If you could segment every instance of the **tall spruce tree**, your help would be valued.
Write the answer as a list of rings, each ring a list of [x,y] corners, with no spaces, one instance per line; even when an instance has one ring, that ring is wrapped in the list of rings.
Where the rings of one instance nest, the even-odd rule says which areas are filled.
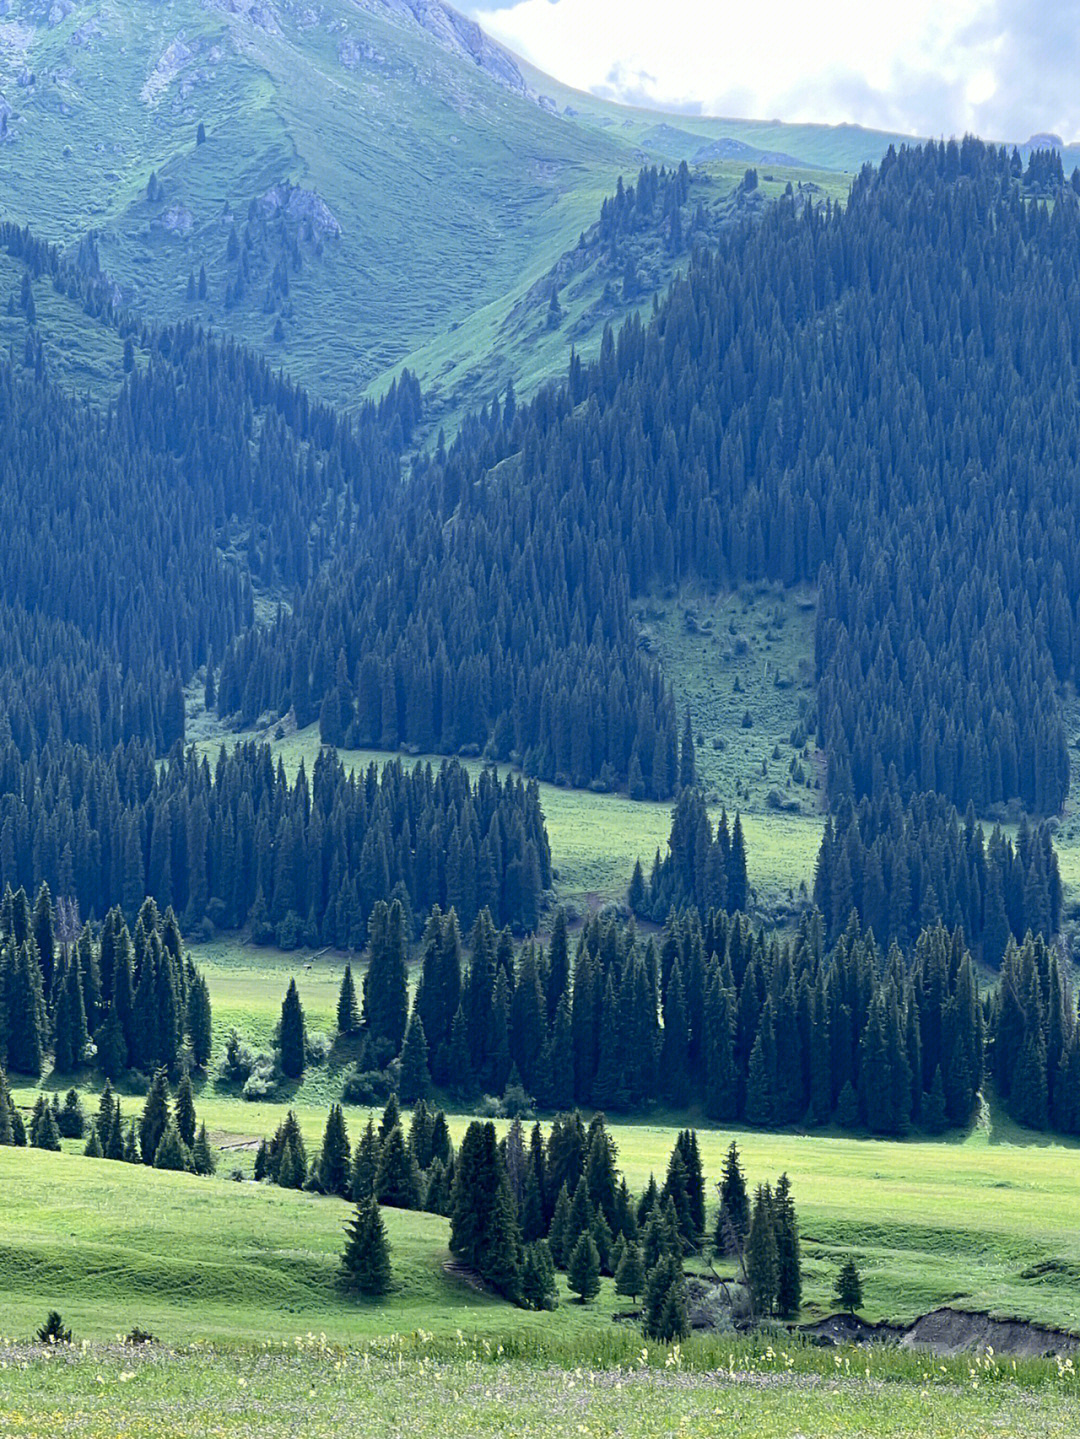
[[[290,1079],[301,1079],[305,1070],[306,1049],[305,1017],[294,978],[290,982],[282,1005],[279,1029],[280,1058],[282,1073]]]

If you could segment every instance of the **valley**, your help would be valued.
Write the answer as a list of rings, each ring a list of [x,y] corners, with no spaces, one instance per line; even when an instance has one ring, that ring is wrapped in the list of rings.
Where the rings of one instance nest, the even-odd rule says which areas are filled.
[[[0,1438],[313,1434],[1016,1436],[1074,1434],[1080,1412],[1080,954],[1080,147],[1039,131],[1024,145],[703,115],[697,102],[663,113],[569,90],[439,0],[0,0],[0,1314]]]

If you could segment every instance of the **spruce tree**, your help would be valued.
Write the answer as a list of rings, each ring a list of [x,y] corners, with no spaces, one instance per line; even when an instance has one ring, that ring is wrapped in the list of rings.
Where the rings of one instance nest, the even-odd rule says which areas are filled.
[[[422,1021],[414,1008],[402,1048],[399,1090],[402,1101],[406,1104],[412,1104],[430,1094],[431,1084],[428,1056],[428,1047]]]
[[[282,1073],[288,1078],[299,1079],[303,1077],[306,1055],[305,1017],[294,978],[290,982],[282,1006],[279,1031],[280,1061]]]
[[[63,959],[59,979],[60,986],[54,1021],[54,1063],[56,1070],[62,1073],[70,1073],[82,1065],[89,1038],[78,957],[73,955]]]
[[[305,1165],[293,1142],[292,1136],[288,1135],[284,1140],[277,1169],[277,1184],[282,1188],[301,1189],[306,1179]]]
[[[355,1149],[351,1180],[351,1197],[356,1202],[373,1197],[379,1165],[380,1141],[372,1119],[369,1115],[367,1125]]]
[[[139,1124],[139,1146],[143,1164],[153,1166],[158,1146],[170,1120],[168,1083],[165,1068],[159,1068],[154,1075]]]
[[[789,1180],[785,1172],[778,1182],[774,1199],[774,1208],[777,1254],[776,1312],[780,1318],[789,1321],[797,1318],[801,1305],[802,1289],[801,1257],[797,1218]]]
[[[720,1207],[717,1220],[715,1239],[715,1248],[718,1255],[731,1255],[740,1252],[745,1242],[750,1227],[750,1208],[745,1180],[741,1166],[736,1142],[732,1141],[725,1159],[720,1187]]]
[[[681,1263],[674,1254],[665,1254],[649,1272],[646,1279],[644,1293],[644,1332],[646,1337],[661,1342],[670,1342],[683,1337],[688,1328],[685,1317],[685,1285]]]
[[[547,1243],[542,1239],[524,1245],[522,1259],[521,1300],[526,1307],[539,1311],[552,1311],[558,1306],[558,1292],[554,1266]]]
[[[570,1289],[578,1295],[578,1302],[584,1304],[598,1295],[600,1290],[600,1259],[592,1234],[586,1231],[578,1239],[571,1254],[567,1267],[567,1278]]]
[[[209,1176],[215,1172],[217,1161],[209,1141],[206,1125],[204,1121],[200,1127],[191,1151],[192,1163],[195,1173],[201,1176]]]
[[[341,1262],[343,1282],[346,1287],[365,1297],[378,1297],[388,1292],[391,1284],[390,1249],[378,1205],[371,1196],[358,1200],[353,1218],[346,1230],[347,1238]]]
[[[565,1268],[572,1245],[568,1246],[568,1232],[570,1224],[571,1201],[565,1182],[558,1193],[548,1233],[548,1241],[554,1263],[559,1268]]]
[[[124,1163],[136,1164],[142,1162],[140,1150],[140,1144],[136,1122],[133,1117],[129,1123],[123,1144],[123,1159]]]
[[[408,1012],[407,963],[407,941],[404,912],[398,899],[389,905],[382,898],[375,904],[369,924],[371,939],[369,965],[363,981],[363,1008],[365,1025],[372,1037],[386,1041],[394,1054],[400,1050],[405,1034]]]
[[[39,1149],[59,1152],[61,1149],[61,1141],[60,1132],[52,1108],[44,1104],[36,1126],[32,1132],[32,1146]]]
[[[58,1126],[62,1137],[76,1139],[83,1138],[85,1133],[85,1115],[80,1098],[76,1090],[68,1089],[58,1120]]]
[[[193,1170],[192,1158],[189,1150],[182,1139],[175,1119],[170,1119],[160,1139],[153,1157],[153,1167],[157,1169],[184,1172]]]
[[[205,976],[198,974],[189,988],[186,1010],[186,1025],[190,1042],[192,1062],[197,1070],[205,1071],[211,1055],[212,1045],[212,1015],[209,989]]]
[[[618,1294],[629,1297],[636,1304],[638,1295],[642,1293],[645,1281],[645,1274],[640,1247],[636,1242],[631,1241],[625,1244],[622,1256],[615,1272],[615,1289]]]
[[[195,1142],[197,1122],[193,1089],[189,1073],[185,1068],[176,1090],[174,1105],[174,1114],[179,1135],[185,1146],[190,1150]]]
[[[415,1159],[406,1144],[400,1125],[396,1125],[382,1143],[375,1183],[375,1195],[380,1205],[405,1209],[421,1209],[422,1183]]]
[[[492,1124],[475,1121],[469,1125],[456,1160],[454,1185],[451,1201],[451,1252],[462,1262],[477,1270],[485,1281],[507,1297],[516,1300],[520,1292],[521,1269],[520,1236],[508,1181]]]
[[[392,1093],[384,1109],[379,1126],[379,1136],[380,1142],[384,1142],[394,1128],[402,1125],[402,1118],[400,1108],[396,1094]]]
[[[125,1157],[125,1144],[122,1123],[122,1118],[119,1104],[117,1104],[113,1112],[106,1138],[103,1141],[104,1157],[111,1161],[123,1161]]]
[[[854,1259],[849,1257],[841,1268],[834,1285],[834,1293],[844,1312],[854,1315],[863,1305],[863,1295],[861,1275]]]
[[[779,1263],[772,1194],[769,1185],[759,1186],[755,1195],[746,1247],[745,1261],[747,1280],[754,1312],[759,1317],[768,1317],[775,1311]]]
[[[350,1149],[343,1110],[339,1104],[333,1104],[330,1109],[324,1133],[318,1164],[319,1185],[323,1193],[348,1199],[351,1186]]]
[[[92,1124],[90,1129],[90,1133],[84,1151],[85,1157],[92,1158],[103,1158],[103,1153],[102,1146],[99,1138],[96,1124]]]
[[[350,963],[346,963],[338,998],[337,1011],[337,1028],[339,1035],[346,1036],[355,1033],[360,1027],[360,1017],[355,986]]]

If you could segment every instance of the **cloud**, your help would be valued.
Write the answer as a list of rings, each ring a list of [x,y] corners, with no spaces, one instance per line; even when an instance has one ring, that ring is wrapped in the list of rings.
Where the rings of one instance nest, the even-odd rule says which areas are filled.
[[[1070,139],[1080,136],[1080,90],[1076,73],[1080,50],[1080,0],[906,0],[902,8],[882,0],[831,0],[814,6],[806,0],[757,0],[752,6],[721,5],[715,0],[474,0],[471,7],[493,35],[565,84],[625,103],[738,118],[857,123],[875,128],[925,135],[959,134],[971,130],[993,139],[1023,141],[1033,132],[1052,131]]]

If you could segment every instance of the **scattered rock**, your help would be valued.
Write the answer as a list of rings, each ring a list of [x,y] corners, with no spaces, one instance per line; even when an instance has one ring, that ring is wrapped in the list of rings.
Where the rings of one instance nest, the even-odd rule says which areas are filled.
[[[182,35],[178,35],[166,49],[151,72],[141,90],[140,97],[144,103],[152,107],[158,104],[166,91],[182,70],[195,56],[197,50],[186,43]]]
[[[191,211],[185,206],[174,202],[155,223],[167,232],[185,239],[191,234],[194,223],[194,217]]]
[[[259,198],[258,205],[264,217],[268,219],[283,213],[289,222],[308,226],[313,238],[339,238],[342,233],[340,223],[317,191],[295,187],[286,182],[272,187]]]
[[[346,38],[339,43],[338,61],[347,69],[352,70],[363,64],[385,65],[386,59],[369,41]]]

